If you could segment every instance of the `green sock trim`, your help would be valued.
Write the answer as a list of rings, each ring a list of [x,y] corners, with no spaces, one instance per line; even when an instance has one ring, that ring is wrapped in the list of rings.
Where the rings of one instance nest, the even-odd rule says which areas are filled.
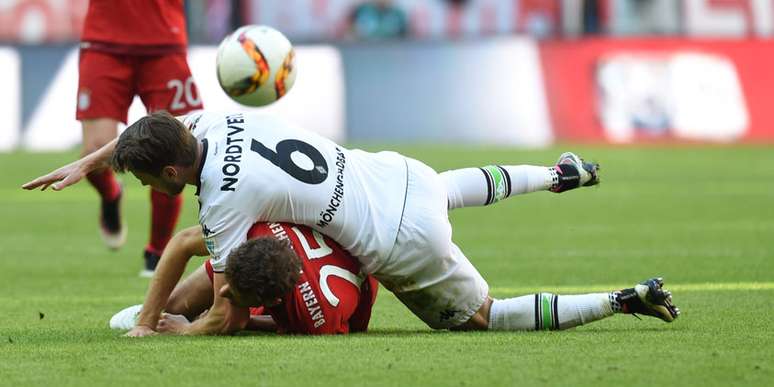
[[[541,294],[542,319],[543,321],[542,326],[543,330],[548,330],[552,329],[552,320],[553,322],[552,313],[551,301],[552,295],[550,294]]]
[[[490,176],[493,187],[493,194],[488,204],[492,204],[497,202],[507,197],[508,193],[507,182],[504,172],[500,167],[494,165],[491,165],[481,168]]]

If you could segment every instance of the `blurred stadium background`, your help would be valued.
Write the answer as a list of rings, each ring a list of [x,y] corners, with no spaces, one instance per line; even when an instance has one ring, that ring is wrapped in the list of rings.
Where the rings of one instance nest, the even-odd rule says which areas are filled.
[[[300,72],[295,92],[266,110],[280,112],[306,127],[341,141],[438,142],[491,143],[535,147],[570,141],[627,143],[642,141],[758,142],[774,140],[774,109],[770,109],[768,98],[774,88],[774,79],[769,74],[774,65],[774,2],[767,0],[396,0],[392,1],[322,0],[269,1],[265,0],[199,0],[186,2],[190,43],[189,62],[201,92],[182,95],[191,100],[202,99],[207,108],[224,109],[236,106],[219,90],[214,73],[214,47],[230,31],[243,24],[266,24],[282,30],[297,46]],[[74,117],[74,102],[77,83],[77,41],[88,3],[84,0],[7,0],[0,2],[0,84],[0,114],[7,120],[0,130],[0,151],[70,149],[80,142],[80,128]],[[138,99],[130,113],[130,121],[145,113]]]

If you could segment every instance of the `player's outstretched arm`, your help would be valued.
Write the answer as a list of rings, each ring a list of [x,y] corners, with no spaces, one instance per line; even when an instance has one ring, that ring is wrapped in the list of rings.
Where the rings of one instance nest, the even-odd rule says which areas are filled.
[[[57,191],[61,190],[78,182],[89,173],[107,166],[118,139],[114,139],[98,150],[76,161],[59,168],[45,175],[41,176],[22,185],[22,189],[31,190],[40,187],[43,191],[50,186]]]
[[[135,327],[125,334],[130,337],[140,337],[154,334],[162,312],[168,301],[171,293],[181,277],[189,260],[193,256],[205,256],[207,252],[202,235],[201,226],[197,225],[178,232],[169,242],[163,253],[147,292],[143,307]]]
[[[267,315],[260,315],[258,316],[251,316],[245,328],[247,330],[255,331],[272,332],[276,332],[278,327],[276,323],[271,316]]]

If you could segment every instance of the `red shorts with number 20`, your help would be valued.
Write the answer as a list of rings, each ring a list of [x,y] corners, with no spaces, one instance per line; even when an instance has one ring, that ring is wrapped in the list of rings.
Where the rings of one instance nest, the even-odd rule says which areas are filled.
[[[128,110],[135,95],[139,96],[149,112],[165,110],[174,115],[182,115],[190,111],[202,108],[202,103],[188,66],[185,52],[178,52],[161,55],[124,55],[86,49],[80,51],[79,68],[79,79],[76,116],[78,120],[102,118],[110,118],[126,123]]]

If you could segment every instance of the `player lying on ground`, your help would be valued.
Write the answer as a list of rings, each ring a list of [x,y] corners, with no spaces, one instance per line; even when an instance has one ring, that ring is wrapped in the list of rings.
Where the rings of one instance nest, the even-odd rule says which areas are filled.
[[[559,297],[553,308],[551,295],[492,301],[486,282],[451,238],[452,232],[447,210],[465,206],[487,205],[517,194],[546,190],[561,192],[598,183],[597,165],[584,162],[572,153],[563,154],[556,165],[547,167],[525,165],[459,169],[439,174],[421,162],[393,152],[370,153],[347,148],[270,116],[236,112],[229,114],[202,111],[188,115],[182,121],[164,113],[153,113],[130,125],[118,139],[82,159],[25,184],[23,188],[63,188],[80,180],[85,174],[110,162],[115,171],[131,171],[141,182],[170,194],[180,193],[186,184],[196,185],[200,206],[199,219],[214,270],[214,290],[222,289],[229,253],[246,239],[248,229],[257,221],[290,222],[308,226],[332,238],[363,264],[363,271],[373,275],[417,316],[433,329],[527,329],[525,316],[532,316],[532,326],[562,328],[562,311],[589,310],[589,319],[611,313],[617,308],[608,295]],[[211,311],[185,329],[187,334],[209,334],[229,331],[230,303],[218,293],[214,293]],[[678,314],[658,281],[650,281],[637,298],[647,311],[671,322]],[[559,318],[544,320],[536,318],[554,310]]]
[[[238,271],[226,269],[227,284],[218,291],[232,301],[234,312],[230,330],[235,331],[245,329],[297,334],[342,334],[366,331],[377,292],[378,285],[374,278],[360,274],[360,263],[349,255],[329,239],[306,227],[277,223],[257,223],[249,231],[248,240],[231,253],[234,260],[246,260],[247,264]],[[111,319],[111,328],[130,329],[129,336],[152,334],[154,330],[167,333],[182,333],[189,323],[211,307],[213,299],[212,270],[209,260],[170,292],[191,257],[208,255],[200,227],[195,225],[176,234],[163,254],[144,307],[138,305],[124,309]],[[241,287],[246,276],[262,285],[257,292],[234,292],[233,287]],[[264,307],[262,313],[247,307]],[[168,312],[159,319],[163,307]]]
[[[366,330],[376,292],[376,283],[365,281],[359,291],[357,287],[361,280],[356,274],[360,265],[334,242],[305,227],[281,223],[253,225],[249,239],[230,254],[226,272],[227,284],[219,292],[241,307],[265,305],[271,317],[254,314],[248,322],[245,308],[235,307],[235,322],[230,325],[228,333],[243,329],[266,330],[300,334],[316,334],[362,332]],[[491,298],[484,304],[489,308],[487,325],[492,326],[492,319],[505,319],[499,329],[515,330],[566,329],[604,318],[615,313],[641,313],[670,321],[672,314],[652,298],[669,297],[661,289],[661,279],[652,279],[634,287],[616,292],[579,295],[557,295],[541,293],[504,300],[522,311],[520,318],[515,320],[491,310]],[[159,319],[161,302],[149,298],[159,292],[153,287],[166,286],[155,280],[151,287],[145,309],[140,311],[139,305],[122,310],[111,319],[111,328],[130,329],[127,336],[143,336],[159,332],[176,334],[185,333],[191,319],[210,307],[212,300],[212,270],[208,261],[174,290],[166,307],[167,311],[183,314],[187,317],[165,314]],[[205,255],[204,240],[198,226],[184,230],[174,237],[160,262],[158,275],[163,275],[171,270],[181,273],[191,254]],[[299,255],[304,269],[299,280],[295,268],[298,261],[295,254]],[[291,241],[293,251],[280,242]],[[284,292],[288,294],[282,297],[276,295]],[[158,296],[166,299],[163,293]]]

